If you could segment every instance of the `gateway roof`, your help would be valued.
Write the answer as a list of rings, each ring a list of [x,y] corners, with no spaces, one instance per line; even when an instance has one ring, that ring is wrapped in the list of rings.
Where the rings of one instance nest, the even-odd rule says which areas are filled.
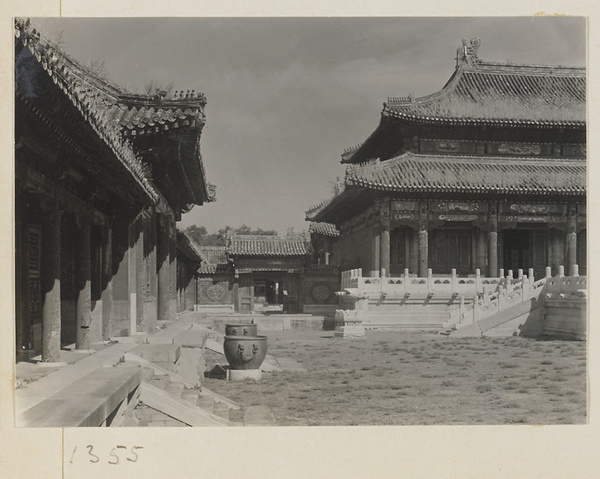
[[[262,235],[233,235],[230,240],[226,250],[228,255],[233,256],[303,256],[308,254],[308,242],[304,236],[284,236]]]

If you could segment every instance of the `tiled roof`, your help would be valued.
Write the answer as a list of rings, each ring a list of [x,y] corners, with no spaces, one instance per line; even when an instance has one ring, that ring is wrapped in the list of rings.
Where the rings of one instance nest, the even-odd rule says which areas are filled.
[[[304,236],[285,236],[263,235],[233,235],[227,247],[227,254],[231,256],[302,256],[308,253],[308,244]]]
[[[464,63],[460,64],[451,78],[440,92],[420,98],[390,98],[385,104],[381,115],[420,121],[462,124],[481,123],[545,126],[553,125],[584,127],[586,119],[586,85],[585,68],[506,64],[483,62],[477,62],[472,64]]]
[[[586,193],[586,165],[584,160],[537,159],[529,161],[515,158],[483,157],[430,156],[408,153],[393,159],[364,166],[348,168],[346,179],[347,184],[371,189],[408,192],[445,192],[482,193],[560,195],[579,195]]]
[[[323,264],[312,264],[304,268],[304,272],[307,274],[324,275],[330,274],[328,275],[335,275],[340,273],[340,269],[339,266],[330,264],[329,265]]]
[[[321,222],[314,222],[309,225],[309,233],[314,233],[326,236],[339,237],[339,232],[335,225],[329,223]]]
[[[212,275],[219,274],[226,275],[232,272],[230,263],[218,264],[214,264],[202,263],[198,270],[197,269],[198,274],[205,275]]]
[[[26,20],[16,18],[14,34],[30,52],[52,80],[80,112],[99,137],[103,140],[155,203],[159,199],[152,182],[146,175],[144,166],[133,146],[125,137],[148,135],[179,127],[202,127],[205,121],[203,108],[206,103],[204,95],[194,93],[178,94],[170,100],[160,94],[152,96],[127,94],[115,85],[100,77],[67,55],[63,51],[48,40]],[[194,161],[185,163],[191,165],[190,176],[201,182],[194,181],[194,200],[200,204],[205,201],[215,201],[215,187],[206,182],[203,164],[196,141],[190,144],[190,155],[194,157]],[[35,97],[29,98],[26,83],[17,81],[17,94],[27,103]],[[202,128],[198,128],[197,138]]]

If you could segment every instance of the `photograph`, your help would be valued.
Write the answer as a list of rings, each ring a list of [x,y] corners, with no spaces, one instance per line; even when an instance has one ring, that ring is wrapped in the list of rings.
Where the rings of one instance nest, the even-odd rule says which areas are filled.
[[[14,17],[14,424],[16,428],[128,428],[223,427],[588,425],[587,62],[586,18],[574,16],[458,17],[306,17]]]

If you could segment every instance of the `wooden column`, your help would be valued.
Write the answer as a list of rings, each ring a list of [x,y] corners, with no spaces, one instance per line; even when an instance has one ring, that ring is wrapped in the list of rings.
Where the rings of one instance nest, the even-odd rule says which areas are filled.
[[[566,247],[567,248],[566,255],[566,275],[573,275],[573,268],[576,263],[577,265],[577,244],[576,221],[576,212],[575,207],[570,207],[567,222]]]
[[[428,232],[425,224],[422,224],[418,233],[418,256],[419,260],[418,267],[418,277],[427,277],[428,261]]]
[[[550,243],[552,244],[552,254],[551,258],[552,268],[552,274],[554,275],[558,274],[558,270],[560,266],[564,266],[565,258],[565,242],[564,240],[567,233],[563,231],[557,230],[551,230],[553,234],[552,235]]]
[[[390,207],[390,203],[389,199],[385,198],[379,202],[380,232],[380,275],[385,270],[385,275],[390,276],[390,212],[389,214]]]
[[[379,275],[380,257],[380,237],[379,232],[377,227],[373,227],[372,230],[373,233],[371,241],[372,241],[372,246],[371,267],[369,276],[373,277],[377,277]]]
[[[484,273],[486,270],[486,254],[485,247],[486,239],[484,230],[480,228],[476,228],[476,268],[480,269],[480,271]]]
[[[498,221],[497,206],[494,202],[489,205],[490,212],[489,219],[490,229],[488,233],[488,277],[498,277],[499,273],[498,264]]]
[[[90,224],[88,219],[81,217],[79,222],[80,228],[76,254],[77,272],[77,291],[76,314],[76,348],[85,350],[90,349],[89,332],[91,321],[91,253],[90,230]]]
[[[169,226],[169,259],[170,281],[170,295],[169,320],[176,320],[177,304],[177,274],[178,264],[176,251],[177,245],[177,238],[175,225],[170,223]]]
[[[43,224],[42,241],[42,288],[43,298],[42,321],[42,362],[60,362],[61,333],[61,298],[60,285],[61,237],[60,233],[61,217],[59,205],[55,202],[47,212]]]
[[[426,200],[419,203],[419,221],[418,244],[418,277],[426,277],[428,272],[428,212],[428,203]]]
[[[169,226],[167,217],[163,214],[158,215],[157,230],[157,252],[158,286],[157,303],[158,301],[158,320],[163,320],[167,319],[169,315],[170,295],[170,285],[171,277],[169,268],[170,262],[169,254],[170,250],[169,239]]]
[[[409,244],[410,251],[408,257],[408,267],[410,272],[417,275],[419,268],[419,258],[418,231],[411,228],[407,230],[410,238],[410,246]]]
[[[112,323],[113,291],[112,279],[113,275],[112,265],[113,257],[112,252],[113,248],[112,239],[112,229],[108,226],[104,231],[102,251],[102,290],[101,294],[102,308],[102,340],[109,340],[112,335]]]

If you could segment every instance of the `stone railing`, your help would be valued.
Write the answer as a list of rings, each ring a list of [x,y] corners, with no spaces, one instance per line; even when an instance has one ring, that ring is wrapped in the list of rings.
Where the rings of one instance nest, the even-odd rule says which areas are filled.
[[[521,270],[516,280],[511,277],[513,272],[509,271],[509,276],[499,282],[497,290],[489,293],[479,294],[472,303],[465,305],[464,300],[460,301],[459,306],[450,312],[450,316],[444,327],[452,327],[459,328],[479,321],[518,304],[536,299],[543,294],[548,298],[555,297],[563,298],[577,296],[578,298],[585,297],[587,288],[587,278],[578,276],[578,268],[575,264],[572,271],[573,276],[564,277],[564,267],[560,265],[557,277],[551,277],[551,268],[547,266],[545,278],[535,281],[530,270],[530,277],[521,274]]]
[[[496,291],[500,283],[519,283],[522,272],[518,278],[512,279],[512,270],[509,274],[510,278],[485,278],[480,275],[480,271],[476,270],[475,276],[467,278],[458,277],[454,268],[450,276],[434,276],[429,268],[427,277],[420,277],[410,276],[406,268],[403,276],[389,277],[384,275],[377,277],[363,277],[361,268],[342,272],[341,279],[341,289],[357,289],[372,296],[382,294],[387,295],[426,294],[454,294],[474,297],[478,293],[485,293]]]
[[[564,277],[564,270],[559,270],[559,275],[548,279],[545,294],[547,299],[560,299],[583,298],[587,297],[587,276],[578,276],[578,268],[576,264],[573,276]]]

